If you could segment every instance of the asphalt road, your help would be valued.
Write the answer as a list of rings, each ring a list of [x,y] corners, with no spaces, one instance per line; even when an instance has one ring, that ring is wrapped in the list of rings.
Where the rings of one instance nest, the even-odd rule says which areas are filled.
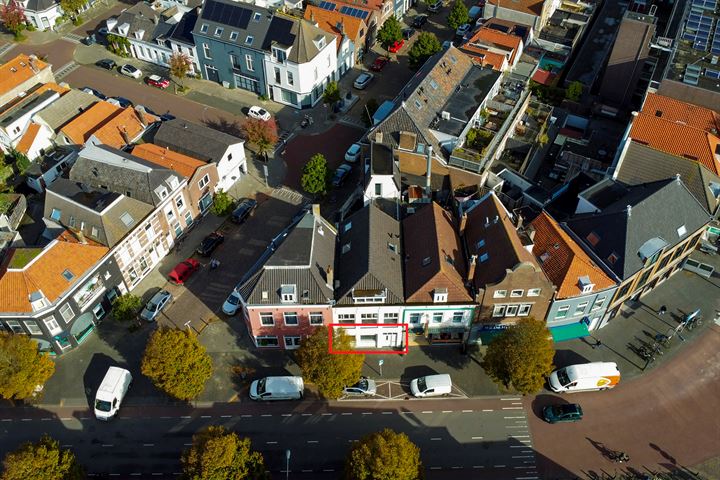
[[[115,478],[173,478],[180,470],[179,453],[190,445],[195,431],[208,425],[222,425],[252,439],[253,447],[264,454],[266,463],[277,479],[285,472],[285,451],[291,449],[290,478],[338,478],[346,455],[353,441],[386,427],[406,433],[419,447],[429,478],[471,478],[476,471],[495,479],[538,479],[527,419],[518,396],[480,400],[430,400],[395,402],[374,402],[360,401],[331,406],[312,402],[286,402],[269,405],[249,403],[228,404],[210,409],[168,408],[124,408],[119,418],[107,423],[97,421],[89,410],[53,415],[40,411],[27,412],[20,418],[4,418],[0,425],[0,455],[26,440],[35,440],[43,433],[48,433],[74,452],[90,473]]]

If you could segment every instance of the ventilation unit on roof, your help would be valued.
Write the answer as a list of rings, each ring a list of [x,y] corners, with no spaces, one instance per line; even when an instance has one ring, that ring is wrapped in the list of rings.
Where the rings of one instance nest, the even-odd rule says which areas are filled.
[[[451,116],[449,112],[445,111],[444,110],[441,114],[442,119],[446,120],[450,120]]]

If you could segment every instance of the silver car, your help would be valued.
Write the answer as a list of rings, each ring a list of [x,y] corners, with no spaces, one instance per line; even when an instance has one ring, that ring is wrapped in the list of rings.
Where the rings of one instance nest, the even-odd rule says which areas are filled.
[[[351,396],[371,396],[376,395],[376,391],[377,389],[375,381],[366,377],[361,377],[358,383],[351,386],[345,387],[343,390],[344,395]]]
[[[368,72],[362,72],[356,79],[353,84],[354,88],[361,90],[366,88],[373,79],[374,75]]]
[[[160,290],[147,302],[140,315],[141,318],[149,322],[155,321],[161,312],[172,300],[172,296],[167,290]]]

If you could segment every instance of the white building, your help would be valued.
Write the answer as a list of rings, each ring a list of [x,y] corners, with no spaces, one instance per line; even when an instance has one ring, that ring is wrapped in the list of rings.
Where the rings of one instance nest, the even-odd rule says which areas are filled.
[[[370,152],[369,168],[366,168],[366,173],[364,197],[364,203],[367,204],[377,198],[381,198],[399,200],[401,193],[401,182],[399,170],[394,160],[393,152],[391,148],[383,144],[372,142]]]

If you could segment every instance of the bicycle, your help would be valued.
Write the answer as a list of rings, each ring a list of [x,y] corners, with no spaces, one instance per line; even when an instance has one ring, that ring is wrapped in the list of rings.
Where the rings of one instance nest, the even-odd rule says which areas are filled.
[[[655,340],[656,344],[658,344],[664,347],[669,347],[671,339],[672,338],[668,336],[663,334],[656,334],[655,336]]]
[[[697,316],[691,319],[686,322],[685,328],[689,330],[692,330],[697,327],[702,325],[702,316],[698,315]]]

